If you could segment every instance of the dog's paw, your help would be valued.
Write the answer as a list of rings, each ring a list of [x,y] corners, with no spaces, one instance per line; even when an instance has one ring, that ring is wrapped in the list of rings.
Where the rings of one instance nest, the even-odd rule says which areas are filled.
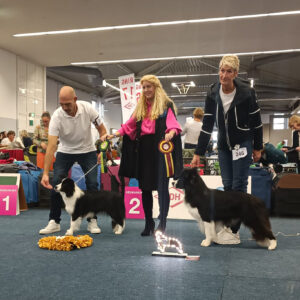
[[[277,246],[277,241],[275,240],[270,240],[270,244],[269,245],[268,250],[275,250]]]
[[[65,234],[67,236],[72,236],[73,235],[73,231],[70,229],[68,229]]]
[[[117,225],[116,227],[115,225],[114,232],[117,236],[118,235],[122,234],[123,230],[123,227],[119,225]]]
[[[207,247],[211,245],[211,241],[207,239],[206,239],[202,241],[201,244],[202,247]]]

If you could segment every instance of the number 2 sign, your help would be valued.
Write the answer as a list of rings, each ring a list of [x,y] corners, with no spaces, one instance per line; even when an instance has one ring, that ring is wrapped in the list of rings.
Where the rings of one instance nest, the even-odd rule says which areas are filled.
[[[19,214],[19,210],[18,191],[18,186],[16,185],[1,185],[0,188],[0,215],[15,215]]]
[[[144,219],[144,213],[142,205],[142,194],[141,190],[137,187],[125,187],[125,194],[124,198],[125,206],[126,218],[137,219]]]

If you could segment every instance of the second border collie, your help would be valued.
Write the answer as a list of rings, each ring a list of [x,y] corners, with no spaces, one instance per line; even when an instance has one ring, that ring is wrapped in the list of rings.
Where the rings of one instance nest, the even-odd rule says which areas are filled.
[[[260,246],[266,247],[270,250],[274,250],[277,246],[277,242],[272,232],[267,210],[263,202],[255,196],[241,192],[235,191],[222,191],[209,189],[199,175],[196,168],[192,169],[185,169],[181,177],[177,182],[176,187],[185,189],[185,201],[189,209],[192,216],[199,222],[199,226],[205,235],[205,238],[200,245],[205,247],[210,246],[216,237],[215,225],[224,225],[228,227],[232,225],[239,220],[247,227],[251,230],[253,237]]]
[[[61,183],[55,186],[54,190],[60,193],[65,204],[65,209],[71,217],[71,224],[69,229],[67,230],[66,235],[73,235],[74,231],[79,230],[81,223],[83,217],[91,218],[97,215],[97,213],[104,212],[111,216],[112,220],[112,227],[115,234],[122,234],[125,227],[125,206],[121,194],[115,192],[105,191],[83,191],[77,186],[73,180],[69,178],[64,178]]]

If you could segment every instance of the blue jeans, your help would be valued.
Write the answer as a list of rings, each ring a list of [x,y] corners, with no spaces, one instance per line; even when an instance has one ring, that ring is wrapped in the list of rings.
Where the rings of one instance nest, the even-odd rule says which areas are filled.
[[[252,152],[253,148],[251,139],[240,144],[240,148],[245,147],[247,148],[247,155],[244,157],[237,160],[233,160],[232,155],[232,151],[228,150],[219,150],[219,160],[221,172],[222,181],[224,186],[224,190],[226,191],[230,190],[241,191],[246,193],[247,191],[249,168],[252,161]],[[236,233],[239,229],[241,222],[231,227],[233,233]]]
[[[69,154],[58,152],[56,158],[54,165],[54,171],[52,183],[53,187],[61,182],[62,179],[68,176],[69,171],[76,161],[81,167],[84,173],[90,170],[97,162],[97,158],[96,151],[86,153],[80,154]],[[49,217],[49,220],[53,219],[57,223],[61,222],[60,221],[62,201],[61,195],[53,190],[51,192],[51,205]],[[86,182],[87,190],[94,191],[98,191],[97,174],[97,168],[95,168],[86,175]]]
[[[219,150],[219,160],[221,172],[222,181],[224,186],[224,190],[234,190],[238,191],[247,192],[248,178],[249,172],[249,168],[252,161],[252,153],[253,149],[251,140],[244,142],[240,144],[240,148],[245,147],[247,148],[247,155],[243,158],[237,160],[233,160],[232,155],[232,151],[228,150]]]

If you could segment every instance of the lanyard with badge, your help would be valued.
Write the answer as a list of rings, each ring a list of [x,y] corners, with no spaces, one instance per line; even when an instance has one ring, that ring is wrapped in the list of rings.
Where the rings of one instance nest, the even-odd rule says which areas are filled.
[[[243,158],[247,156],[247,148],[245,147],[240,148],[240,145],[237,144],[232,151],[233,160],[237,160],[241,158]]]

